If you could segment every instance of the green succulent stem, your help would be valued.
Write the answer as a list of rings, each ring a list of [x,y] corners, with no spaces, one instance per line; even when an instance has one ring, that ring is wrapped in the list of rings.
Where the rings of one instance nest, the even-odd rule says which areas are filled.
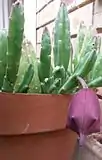
[[[9,20],[8,38],[7,41],[7,51],[6,58],[7,56],[6,70],[6,74],[4,79],[3,88],[6,92],[12,92],[14,88],[15,83],[17,78],[18,70],[21,56],[22,44],[23,39],[24,25],[24,11],[23,6],[21,2],[22,1],[16,1],[12,6],[11,14]],[[10,85],[9,86],[9,87],[6,86]]]

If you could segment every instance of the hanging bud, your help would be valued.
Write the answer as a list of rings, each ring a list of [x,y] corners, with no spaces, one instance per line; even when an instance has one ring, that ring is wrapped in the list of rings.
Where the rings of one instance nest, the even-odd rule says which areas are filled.
[[[95,133],[100,131],[100,106],[98,98],[94,91],[86,87],[84,88],[83,86],[83,89],[82,89],[74,95],[70,105],[69,112],[68,120],[67,123],[68,127],[77,133],[78,133],[79,137],[79,144],[82,145],[83,145],[85,141],[85,137],[88,135],[92,133]]]

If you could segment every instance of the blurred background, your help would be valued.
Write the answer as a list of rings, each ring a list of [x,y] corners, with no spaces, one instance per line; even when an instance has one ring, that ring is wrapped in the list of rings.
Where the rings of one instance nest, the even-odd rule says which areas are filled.
[[[22,0],[23,4],[24,2],[25,18],[25,33],[28,38],[29,39],[30,39],[33,44],[39,58],[39,56],[41,44],[41,37],[44,27],[47,26],[50,32],[50,35],[53,40],[53,34],[54,20],[58,11],[61,1],[61,0]],[[74,47],[78,27],[81,21],[83,21],[87,26],[92,25],[101,33],[102,29],[101,30],[102,24],[102,20],[101,22],[102,14],[102,0],[62,0],[63,1],[68,5],[69,15],[71,25],[71,29],[72,43]],[[0,29],[3,28],[8,28],[8,19],[10,12],[11,4],[15,1],[13,0],[0,0]]]

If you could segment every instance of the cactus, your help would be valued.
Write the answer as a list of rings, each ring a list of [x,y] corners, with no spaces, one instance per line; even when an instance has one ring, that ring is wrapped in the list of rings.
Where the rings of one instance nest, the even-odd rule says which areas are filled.
[[[15,90],[17,90],[19,87],[22,80],[23,82],[23,80],[25,73],[26,72],[29,65],[30,64],[34,65],[33,66],[34,71],[34,75],[30,84],[29,83],[29,88],[28,93],[40,93],[41,91],[41,86],[40,81],[38,75],[37,59],[35,53],[34,49],[30,41],[29,41],[25,38],[23,42],[22,49],[22,54],[21,58],[20,63],[18,74],[15,86]]]
[[[84,22],[81,22],[79,26],[78,35],[77,36],[75,49],[74,62],[75,67],[76,65],[77,64],[78,64],[80,56],[80,54],[84,40],[85,35],[86,27],[84,24]]]
[[[51,41],[49,33],[47,28],[45,28],[43,32],[41,46],[40,61],[38,65],[38,72],[39,78],[41,82],[45,82],[44,81],[45,78],[49,78],[50,77],[51,65]]]
[[[102,74],[101,76],[96,78],[93,80],[92,80],[88,83],[88,87],[94,88],[101,87],[102,87]]]
[[[98,55],[98,57],[94,67],[93,66],[92,75],[92,79],[96,78],[100,76],[102,76],[102,66],[101,68],[102,62],[102,55]]]
[[[59,9],[58,14],[55,21],[54,33],[53,54],[53,60],[51,54],[52,48],[50,35],[48,30],[45,26],[45,28],[42,35],[40,60],[38,60],[35,53],[33,46],[23,35],[24,29],[24,11],[21,2],[18,0],[13,5],[9,23],[9,27],[8,34],[4,32],[0,32],[0,65],[1,69],[0,74],[0,87],[1,91],[7,92],[20,93],[32,93],[55,94],[60,94],[73,93],[77,92],[80,88],[80,84],[78,82],[78,77],[83,77],[88,84],[91,88],[98,87],[102,85],[102,77],[101,70],[100,66],[102,59],[100,48],[101,41],[99,37],[94,36],[93,33],[92,27],[86,28],[81,22],[80,26],[79,31],[77,38],[76,48],[74,53],[73,47],[71,42],[70,29],[70,22],[68,17],[67,8],[65,4],[61,2],[61,5]],[[52,65],[52,60],[54,61],[53,66]]]
[[[92,80],[100,76],[102,76],[102,70],[101,66],[102,62],[102,55],[100,54],[99,54],[95,64],[92,70],[90,77],[91,80],[92,78]]]
[[[70,53],[70,58],[69,62],[68,71],[67,72],[71,74],[72,74],[74,70],[73,59],[73,55],[74,57],[73,52],[73,46],[71,42]]]
[[[28,53],[25,49],[25,45],[23,40],[22,49],[22,53],[21,57],[20,62],[18,73],[16,81],[14,88],[14,93],[17,89],[18,91],[18,89],[20,85],[23,80],[25,73],[27,71],[29,64],[29,60],[28,59],[29,53],[27,57],[27,54]]]
[[[94,38],[93,40],[94,33],[93,32],[93,28],[90,26],[86,31],[83,43],[82,47],[80,51],[80,56],[84,55],[88,52],[92,50],[93,46],[94,41],[93,43]]]
[[[60,78],[61,80],[61,84],[62,86],[65,81],[66,75],[66,74],[65,70],[63,66],[59,67],[61,66],[57,66],[53,69],[53,73],[54,79]]]
[[[70,76],[66,82],[64,84],[59,90],[58,93],[61,94],[69,93],[73,91],[73,88],[74,90],[76,86],[77,88],[78,83],[76,75],[71,75],[73,76]]]
[[[62,66],[66,69],[64,70],[67,71],[70,57],[70,24],[68,16],[67,9],[66,5],[63,3],[62,2],[57,16],[57,17],[55,21],[54,36],[54,46],[53,50],[54,58],[54,64],[55,68],[57,66]]]
[[[31,43],[29,42],[28,46],[27,47],[29,51],[27,53],[29,52],[30,53],[28,57],[30,62],[33,66],[34,71],[34,75],[31,82],[29,86],[29,88],[28,92],[31,93],[41,93],[41,86],[38,74],[38,60],[37,60],[35,52],[33,47]]]
[[[53,76],[49,78],[45,78],[43,83],[41,83],[41,85],[42,93],[46,93],[49,94],[50,92],[50,87],[52,84],[54,80],[54,77]]]
[[[7,50],[8,48],[7,55],[7,59],[6,70],[6,74],[4,78],[3,86],[2,90],[8,92],[12,92],[16,81],[18,71],[21,55],[22,42],[23,38],[24,26],[24,10],[22,5],[20,1],[19,0],[13,4],[11,13],[9,23],[8,37],[7,44]],[[10,85],[9,86],[9,87],[6,86]]]
[[[96,37],[96,44],[95,45],[97,46],[95,46],[97,54],[97,59],[94,66],[93,67],[88,77],[88,81],[95,79],[100,76],[102,76],[101,66],[102,60],[102,54],[100,50],[101,48],[101,37],[97,36],[99,37]]]
[[[84,57],[83,56],[81,61],[80,59],[80,62],[76,68],[74,75],[75,74],[78,76],[84,77],[83,78],[87,76],[92,69],[95,64],[97,57],[96,50],[92,50],[92,51],[87,53]]]
[[[97,57],[96,54],[96,50],[92,50],[91,53],[89,52],[83,57],[82,58],[82,59],[78,65],[75,71],[71,77],[70,75],[70,77],[61,88],[60,87],[59,93],[63,93],[63,92],[67,93],[65,92],[70,92],[70,90],[73,90],[76,86],[77,88],[78,83],[76,77],[78,76],[82,76],[80,77],[85,78],[89,73],[92,69],[95,63]]]
[[[3,82],[6,69],[6,60],[7,46],[7,31],[5,30],[1,30],[0,33],[0,91],[2,88]]]
[[[96,47],[95,43],[96,45],[97,43],[96,44],[97,40],[97,39],[98,38],[94,37],[94,30],[91,26],[87,28],[85,27],[83,23],[81,23],[79,29],[79,31],[76,42],[75,54],[73,62],[74,63],[74,67],[75,69],[77,65],[80,61],[80,57],[81,58],[86,54],[91,51],[94,47]]]
[[[58,91],[61,85],[61,78],[56,78],[52,84],[51,85],[48,92],[54,94],[58,94]]]
[[[31,83],[34,73],[33,66],[31,63],[28,67],[27,71],[25,73],[23,80],[20,85],[17,91],[15,92],[19,93],[23,93],[26,92],[26,94],[29,88],[29,84]]]

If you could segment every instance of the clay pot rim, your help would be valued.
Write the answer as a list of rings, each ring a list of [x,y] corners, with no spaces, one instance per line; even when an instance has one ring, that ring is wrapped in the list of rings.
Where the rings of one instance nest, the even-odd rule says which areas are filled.
[[[5,95],[18,96],[57,96],[55,97],[64,96],[71,96],[75,95],[70,93],[64,94],[48,94],[34,93],[13,93],[5,92],[1,92],[0,95],[4,95],[7,96]],[[102,99],[102,97],[99,93],[98,95],[96,91],[96,95],[97,95],[99,99]]]
[[[64,96],[72,96],[75,95],[71,93],[63,94],[47,94],[43,93],[45,94],[41,93],[14,93],[4,92],[0,92],[0,95],[6,95],[19,96],[57,96],[55,97]],[[101,95],[97,93],[97,92],[96,90],[96,94],[100,100],[101,98],[102,100],[102,96]]]
[[[72,94],[48,94],[34,93],[11,93],[5,92],[1,92],[0,95],[7,95],[18,96],[16,95],[25,96],[57,96],[55,97],[62,96],[72,96]]]
[[[70,101],[72,98],[73,97],[69,94],[65,95],[61,95],[41,94],[22,94],[6,93],[2,93],[1,91],[0,96],[0,135],[10,135],[33,134],[37,133],[48,132],[66,128],[67,114],[69,106]],[[40,117],[40,122],[39,120]]]

